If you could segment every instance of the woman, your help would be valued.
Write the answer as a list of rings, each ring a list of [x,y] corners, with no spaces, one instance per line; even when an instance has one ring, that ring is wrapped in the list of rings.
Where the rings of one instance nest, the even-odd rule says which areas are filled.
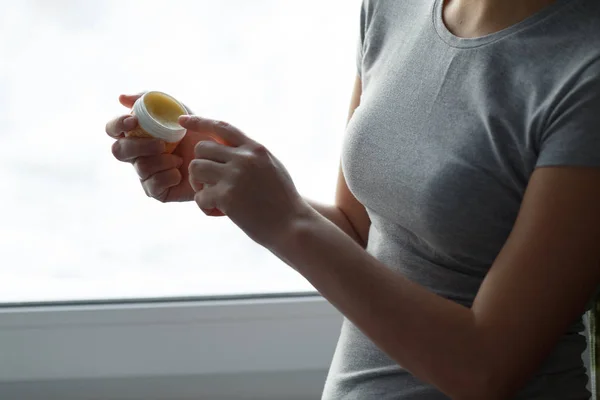
[[[162,154],[164,146],[158,141],[122,138],[122,133],[135,127],[136,119],[126,115],[109,122],[106,132],[118,139],[112,150],[117,159],[134,163],[147,194],[162,201],[194,200],[207,215],[225,214],[257,242],[273,252],[310,281],[346,317],[323,399],[526,399],[589,399],[581,354],[585,347],[580,318],[600,281],[600,3],[594,0],[365,0],[362,9],[358,72],[343,155],[335,206],[316,205],[300,197],[285,169],[266,149],[229,124],[195,117],[181,117],[180,123],[190,131],[173,156]],[[210,131],[222,137],[230,147],[203,140]],[[121,96],[121,103],[130,107],[136,96]]]

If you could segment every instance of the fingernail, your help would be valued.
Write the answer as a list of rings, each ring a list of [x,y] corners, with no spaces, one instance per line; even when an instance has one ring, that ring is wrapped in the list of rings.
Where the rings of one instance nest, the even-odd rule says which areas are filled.
[[[180,124],[183,123],[187,123],[190,119],[191,117],[188,115],[183,115],[179,117],[179,120]]]
[[[181,167],[183,164],[183,160],[182,158],[178,158],[176,162],[176,164],[177,168]]]
[[[124,119],[123,124],[124,128],[130,130],[128,129],[133,129],[136,125],[136,121],[134,117],[128,117]]]

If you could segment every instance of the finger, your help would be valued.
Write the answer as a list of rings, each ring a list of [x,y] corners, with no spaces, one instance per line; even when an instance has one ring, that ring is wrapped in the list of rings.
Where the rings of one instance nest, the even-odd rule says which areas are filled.
[[[195,157],[199,159],[204,159],[222,163],[226,163],[232,159],[234,154],[234,150],[230,147],[222,144],[207,140],[198,142],[195,147]]]
[[[154,198],[159,199],[172,187],[177,186],[181,181],[182,177],[180,172],[176,169],[172,169],[160,172],[151,176],[151,177],[146,180],[142,182],[142,184],[147,195]]]
[[[133,95],[128,95],[124,94],[119,96],[119,102],[124,106],[128,108],[132,108],[134,104],[145,92],[140,92],[140,93]]]
[[[166,148],[164,142],[158,139],[146,138],[120,138],[112,145],[112,150],[114,157],[121,161],[127,162],[131,162],[140,157],[155,156],[164,153]]]
[[[213,217],[221,217],[226,215],[218,209],[216,208],[212,208],[214,209],[202,209],[205,215]]]
[[[196,116],[189,116],[185,115],[179,117],[179,122],[181,126],[192,131],[205,132],[212,132],[225,144],[236,147],[246,144],[255,143],[251,139],[246,136],[242,131],[231,125],[225,122],[206,119]]]
[[[215,188],[207,186],[206,188],[196,193],[194,198],[199,207],[205,215],[213,217],[221,217],[226,215],[216,207],[216,198],[217,194]]]
[[[105,129],[107,134],[112,137],[115,138],[123,137],[124,134],[134,129],[137,125],[137,117],[130,115],[124,115],[107,122]]]
[[[192,179],[189,177],[188,176],[188,180],[192,189],[194,192],[198,192],[204,189],[205,185],[203,183],[197,182]]]
[[[196,159],[189,164],[189,179],[192,186],[197,183],[213,185],[223,178],[226,166],[223,164],[208,160]]]
[[[161,154],[156,156],[138,157],[134,162],[134,166],[140,179],[145,180],[157,173],[171,169],[176,169],[180,167],[183,161],[180,157],[170,154]]]
[[[199,208],[207,215],[225,215],[217,209],[216,203],[217,199],[217,194],[214,186],[210,187],[206,187],[200,191],[195,194],[194,199]]]
[[[239,129],[223,121],[214,121],[214,131],[217,136],[224,140],[225,143],[229,145],[234,147],[238,147],[247,144],[257,144],[247,136]]]

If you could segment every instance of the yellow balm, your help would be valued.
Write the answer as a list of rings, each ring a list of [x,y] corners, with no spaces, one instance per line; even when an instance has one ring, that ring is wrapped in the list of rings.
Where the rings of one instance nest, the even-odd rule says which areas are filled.
[[[166,145],[166,152],[170,153],[174,150],[185,135],[186,131],[178,122],[178,118],[182,115],[187,115],[188,113],[185,107],[173,97],[161,92],[155,91],[151,91],[146,93],[137,100],[134,105],[131,113],[138,118],[138,126],[135,130],[128,132],[127,136],[136,137],[150,137],[159,139],[164,141]]]

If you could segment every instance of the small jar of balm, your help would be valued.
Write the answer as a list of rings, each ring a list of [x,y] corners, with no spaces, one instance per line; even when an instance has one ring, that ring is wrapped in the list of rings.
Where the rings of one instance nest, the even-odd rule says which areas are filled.
[[[136,116],[138,120],[138,126],[133,130],[127,133],[127,137],[149,137],[159,139],[166,143],[166,153],[172,153],[186,133],[186,129],[179,124],[178,119],[181,115],[187,115],[188,112],[184,105],[171,96],[158,91],[150,91],[141,96],[134,104],[132,110],[132,115]]]

